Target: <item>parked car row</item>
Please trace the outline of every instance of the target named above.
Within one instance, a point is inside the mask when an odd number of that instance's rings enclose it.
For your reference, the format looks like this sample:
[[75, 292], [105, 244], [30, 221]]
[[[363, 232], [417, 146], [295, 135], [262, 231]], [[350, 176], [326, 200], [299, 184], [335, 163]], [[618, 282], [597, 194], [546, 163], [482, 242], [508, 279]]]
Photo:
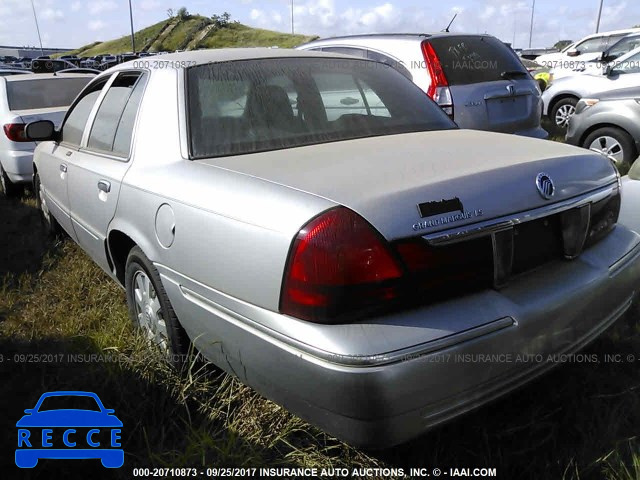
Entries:
[[[0, 77], [0, 104], [9, 106], [3, 122], [12, 158], [38, 143], [26, 178], [32, 175], [36, 201], [48, 233], [65, 232], [124, 289], [133, 323], [178, 366], [193, 348], [261, 393], [336, 436], [357, 446], [384, 447], [410, 440], [432, 426], [477, 407], [533, 379], [559, 362], [464, 362], [455, 358], [570, 355], [583, 347], [628, 310], [637, 292], [640, 276], [640, 216], [623, 201], [620, 174], [605, 154], [539, 139], [540, 89], [514, 53], [492, 36], [442, 34], [343, 37], [310, 44], [299, 49], [219, 49], [168, 55], [175, 69], [144, 69], [140, 62], [127, 62], [95, 75], [20, 75]], [[55, 102], [72, 106], [52, 118], [37, 92], [72, 81], [79, 95]], [[26, 81], [52, 81], [51, 85], [34, 89]], [[623, 187], [640, 196], [627, 180]]]
[[[135, 59], [164, 54], [169, 52], [138, 52], [136, 53], [126, 53], [114, 55], [108, 54], [101, 54], [90, 57], [79, 57], [76, 55], [63, 55], [56, 59], [53, 59], [49, 56], [40, 56], [34, 59], [28, 58], [18, 58], [10, 56], [0, 57], [0, 68], [18, 68], [31, 70], [37, 73], [52, 73], [63, 69], [78, 68], [91, 69], [102, 71], [121, 63]], [[37, 60], [36, 65], [32, 63]]]

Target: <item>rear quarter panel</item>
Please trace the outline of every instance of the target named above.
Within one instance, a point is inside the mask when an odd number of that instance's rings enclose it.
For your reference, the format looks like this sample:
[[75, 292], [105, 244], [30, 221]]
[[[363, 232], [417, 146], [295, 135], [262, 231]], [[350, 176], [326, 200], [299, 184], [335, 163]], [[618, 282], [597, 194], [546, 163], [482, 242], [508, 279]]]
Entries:
[[[291, 243], [301, 226], [311, 218], [335, 204], [321, 198], [251, 177], [183, 158], [180, 149], [179, 103], [183, 99], [176, 80], [182, 71], [154, 71], [151, 77], [140, 110], [132, 164], [124, 179], [115, 216], [109, 231], [117, 230], [126, 234], [140, 247], [151, 261], [179, 273], [185, 277], [236, 298], [272, 310], [277, 310], [283, 271]], [[162, 205], [168, 205], [173, 213], [175, 225], [175, 236], [172, 244], [160, 243], [156, 226], [156, 213]], [[160, 233], [171, 235], [167, 230]]]

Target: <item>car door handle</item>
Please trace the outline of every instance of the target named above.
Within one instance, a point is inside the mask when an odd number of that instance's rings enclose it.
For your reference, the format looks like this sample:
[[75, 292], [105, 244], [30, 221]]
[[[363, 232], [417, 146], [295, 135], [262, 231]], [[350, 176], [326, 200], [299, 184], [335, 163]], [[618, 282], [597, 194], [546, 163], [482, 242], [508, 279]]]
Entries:
[[60, 164], [60, 171], [64, 173], [68, 172], [67, 171], [67, 165], [65, 164]]
[[99, 190], [106, 193], [109, 193], [111, 189], [111, 185], [110, 182], [104, 180], [100, 180], [97, 185]]

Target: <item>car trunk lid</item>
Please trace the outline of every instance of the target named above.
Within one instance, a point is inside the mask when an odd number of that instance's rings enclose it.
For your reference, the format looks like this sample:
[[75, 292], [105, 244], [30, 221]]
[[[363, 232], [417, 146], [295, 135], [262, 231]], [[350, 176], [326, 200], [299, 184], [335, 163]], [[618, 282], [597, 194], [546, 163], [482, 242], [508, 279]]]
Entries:
[[[410, 133], [336, 142], [247, 155], [212, 158], [200, 162], [259, 178], [325, 198], [354, 210], [368, 221], [389, 240], [429, 234], [534, 209], [572, 198], [615, 182], [617, 177], [610, 163], [600, 156], [582, 149], [556, 143], [487, 132], [453, 130], [447, 131]], [[555, 190], [552, 199], [545, 199], [535, 183], [541, 172], [554, 181]]]

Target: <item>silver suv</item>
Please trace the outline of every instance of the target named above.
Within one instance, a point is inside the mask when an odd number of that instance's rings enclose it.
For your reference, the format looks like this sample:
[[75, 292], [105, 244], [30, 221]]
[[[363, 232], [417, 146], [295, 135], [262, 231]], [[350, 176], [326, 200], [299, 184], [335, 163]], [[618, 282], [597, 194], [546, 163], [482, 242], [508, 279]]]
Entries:
[[337, 37], [318, 40], [298, 47], [302, 50], [317, 50], [351, 55], [374, 60], [393, 67], [410, 79], [441, 107], [462, 128], [485, 130], [516, 134], [545, 139], [548, 134], [540, 125], [542, 106], [540, 89], [514, 51], [495, 37], [488, 35], [471, 35], [442, 32], [430, 34], [379, 34]]

